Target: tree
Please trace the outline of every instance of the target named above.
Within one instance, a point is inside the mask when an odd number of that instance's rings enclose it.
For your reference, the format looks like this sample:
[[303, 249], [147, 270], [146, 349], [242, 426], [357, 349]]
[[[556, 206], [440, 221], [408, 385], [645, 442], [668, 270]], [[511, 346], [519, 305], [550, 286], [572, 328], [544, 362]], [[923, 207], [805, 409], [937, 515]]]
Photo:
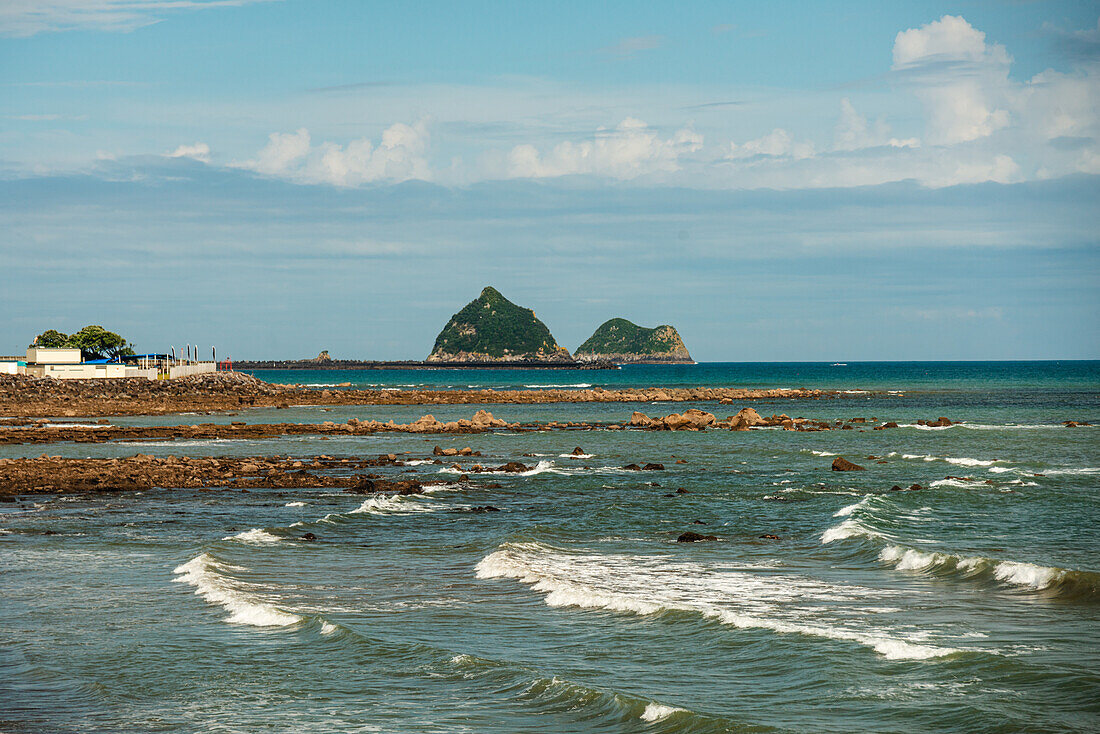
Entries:
[[52, 348], [62, 348], [66, 346], [70, 338], [69, 336], [54, 329], [49, 329], [36, 337], [31, 347]]
[[70, 336], [66, 346], [81, 349], [85, 359], [93, 359], [114, 358], [121, 355], [133, 354], [126, 340], [118, 334], [109, 331], [98, 325], [89, 325]]

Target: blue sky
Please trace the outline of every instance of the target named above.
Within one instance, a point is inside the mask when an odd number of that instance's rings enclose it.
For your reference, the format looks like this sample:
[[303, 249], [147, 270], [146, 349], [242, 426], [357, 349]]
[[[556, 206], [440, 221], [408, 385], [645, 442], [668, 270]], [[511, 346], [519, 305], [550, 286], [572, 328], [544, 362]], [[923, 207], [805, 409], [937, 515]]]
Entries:
[[0, 4], [0, 158], [0, 352], [16, 352], [38, 331], [102, 323], [149, 350], [186, 342], [213, 343], [240, 358], [309, 356], [324, 348], [343, 358], [413, 358], [426, 355], [441, 324], [487, 283], [537, 311], [565, 347], [574, 348], [608, 317], [677, 325], [698, 360], [779, 360], [1100, 358], [1100, 14], [1095, 3], [411, 3], [110, 0], [8, 0]]

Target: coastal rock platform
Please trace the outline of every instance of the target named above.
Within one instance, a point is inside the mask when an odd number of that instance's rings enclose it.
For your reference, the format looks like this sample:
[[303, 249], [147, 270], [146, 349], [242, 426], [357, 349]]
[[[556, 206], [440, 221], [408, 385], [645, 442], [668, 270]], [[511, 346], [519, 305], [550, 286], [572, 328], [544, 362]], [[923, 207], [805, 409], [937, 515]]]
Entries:
[[188, 412], [236, 410], [251, 407], [269, 407], [349, 405], [513, 404], [713, 401], [726, 404], [746, 400], [838, 397], [839, 392], [811, 389], [678, 388], [570, 389], [488, 389], [446, 390], [417, 389], [395, 390], [323, 389], [268, 383], [243, 373], [219, 372], [172, 380], [155, 381], [137, 378], [106, 380], [59, 380], [18, 375], [0, 375], [0, 415], [12, 417], [45, 416], [72, 417], [127, 415], [155, 415]]

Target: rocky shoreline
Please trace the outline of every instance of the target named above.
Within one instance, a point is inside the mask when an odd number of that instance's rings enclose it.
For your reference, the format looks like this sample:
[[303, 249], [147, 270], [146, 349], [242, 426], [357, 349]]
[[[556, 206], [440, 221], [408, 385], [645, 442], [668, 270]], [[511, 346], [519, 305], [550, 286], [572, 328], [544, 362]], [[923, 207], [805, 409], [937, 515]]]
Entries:
[[556, 403], [633, 403], [702, 401], [728, 405], [736, 401], [836, 397], [841, 394], [833, 391], [799, 389], [685, 388], [567, 389], [493, 390], [436, 390], [422, 389], [394, 390], [320, 389], [271, 384], [243, 373], [221, 372], [157, 381], [135, 378], [107, 380], [59, 380], [18, 375], [0, 375], [0, 415], [12, 417], [58, 416], [71, 417], [126, 415], [155, 415], [191, 412], [224, 411], [255, 407], [369, 405], [539, 404]]
[[[275, 437], [315, 435], [323, 437], [363, 436], [378, 433], [441, 434], [476, 434], [501, 429], [518, 432], [558, 430], [593, 430], [700, 431], [708, 429], [738, 431], [773, 428], [801, 432], [840, 430], [882, 430], [899, 427], [894, 421], [871, 426], [863, 417], [834, 422], [775, 414], [764, 418], [751, 408], [746, 408], [721, 420], [712, 413], [693, 408], [657, 418], [635, 411], [628, 420], [619, 422], [553, 421], [524, 423], [503, 421], [487, 410], [478, 410], [471, 418], [440, 422], [431, 413], [407, 424], [354, 418], [342, 423], [327, 421], [319, 423], [209, 423], [168, 426], [115, 426], [102, 419], [96, 424], [83, 424], [45, 419], [0, 419], [0, 445], [47, 444], [63, 442], [80, 443], [192, 440], [252, 440]], [[947, 419], [941, 417], [934, 425], [952, 425]]]

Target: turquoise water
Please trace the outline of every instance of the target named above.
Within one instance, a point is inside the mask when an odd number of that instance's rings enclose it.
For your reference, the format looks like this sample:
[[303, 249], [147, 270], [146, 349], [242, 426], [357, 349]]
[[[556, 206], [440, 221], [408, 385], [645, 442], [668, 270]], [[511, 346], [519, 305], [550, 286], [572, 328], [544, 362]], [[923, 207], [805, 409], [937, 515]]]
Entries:
[[[875, 418], [902, 423], [898, 430], [801, 433], [548, 432], [459, 436], [292, 437], [271, 440], [0, 447], [0, 455], [372, 455], [405, 451], [409, 460], [429, 459], [433, 445], [474, 447], [487, 465], [516, 459], [537, 467], [526, 475], [499, 475], [410, 498], [361, 497], [321, 490], [208, 492], [167, 488], [129, 497], [33, 498], [0, 509], [0, 731], [764, 732], [1093, 731], [1100, 727], [1100, 442], [1094, 429], [1061, 427], [1062, 420], [1100, 421], [1100, 365], [1094, 362], [966, 365], [711, 365], [633, 368], [560, 380], [561, 373], [414, 373], [347, 373], [322, 380], [423, 384], [719, 384], [870, 389], [836, 399], [758, 403], [757, 410], [826, 419]], [[242, 411], [238, 416], [126, 418], [115, 423], [415, 418], [427, 411], [415, 405]], [[505, 420], [624, 420], [635, 408], [662, 415], [691, 405], [489, 405]], [[458, 480], [441, 465], [419, 464], [380, 472]], [[942, 429], [915, 427], [916, 419], [943, 415], [966, 423]], [[860, 473], [829, 472], [834, 454], [868, 466]], [[674, 538], [686, 530], [717, 535], [717, 542], [678, 545]], [[431, 406], [439, 419], [470, 415], [471, 406]], [[664, 472], [625, 472], [620, 466], [664, 462]], [[697, 405], [723, 417], [742, 406]], [[566, 458], [579, 445], [589, 457]], [[306, 383], [298, 371], [280, 379]], [[501, 512], [471, 513], [486, 504]]]

